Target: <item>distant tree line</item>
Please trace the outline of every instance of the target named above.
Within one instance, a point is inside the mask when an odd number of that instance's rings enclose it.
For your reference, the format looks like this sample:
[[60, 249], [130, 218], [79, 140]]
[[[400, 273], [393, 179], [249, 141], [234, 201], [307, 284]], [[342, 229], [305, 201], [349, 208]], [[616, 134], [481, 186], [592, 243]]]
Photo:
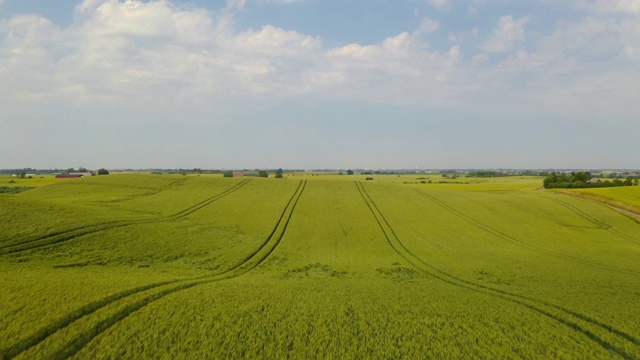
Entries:
[[485, 178], [506, 177], [512, 175], [499, 171], [476, 171], [472, 172], [469, 172], [466, 176], [466, 177]]
[[546, 176], [543, 182], [544, 188], [594, 188], [607, 187], [630, 186], [634, 185], [637, 186], [639, 182], [637, 177], [628, 176], [624, 179], [617, 178], [612, 180], [607, 179], [605, 180], [593, 177], [590, 172], [581, 172], [573, 172], [569, 174], [563, 173], [557, 173], [553, 172]]
[[22, 169], [0, 169], [0, 174], [18, 174], [22, 173], [29, 174], [29, 173], [34, 174], [56, 174], [61, 173], [67, 171], [63, 169], [53, 169], [41, 170], [30, 168], [24, 168]]
[[0, 193], [4, 193], [13, 194], [18, 193], [31, 189], [33, 189], [33, 187], [28, 187], [24, 186], [20, 187], [10, 186], [0, 186]]
[[[18, 177], [24, 178], [24, 175], [29, 174], [43, 175], [46, 174], [67, 174], [77, 172], [87, 172], [91, 171], [84, 167], [79, 167], [77, 170], [73, 168], [59, 169], [36, 169], [32, 168], [14, 169], [0, 169], [0, 174], [14, 174]], [[105, 175], [109, 173], [107, 169], [102, 168], [96, 172], [100, 175]]]
[[[256, 173], [252, 173], [248, 175], [247, 174], [243, 172], [242, 174], [246, 176], [255, 176], [259, 177], [268, 178], [269, 174], [270, 173], [266, 170], [258, 170], [257, 175]], [[275, 172], [275, 178], [283, 178], [284, 171], [281, 168], [277, 170]], [[230, 170], [228, 170], [223, 172], [223, 177], [234, 177], [234, 172]]]
[[[354, 171], [350, 169], [348, 169], [346, 173], [348, 175], [354, 175]], [[344, 174], [341, 170], [338, 175], [344, 175]], [[364, 174], [371, 174], [365, 172]], [[364, 173], [360, 173], [362, 174]]]

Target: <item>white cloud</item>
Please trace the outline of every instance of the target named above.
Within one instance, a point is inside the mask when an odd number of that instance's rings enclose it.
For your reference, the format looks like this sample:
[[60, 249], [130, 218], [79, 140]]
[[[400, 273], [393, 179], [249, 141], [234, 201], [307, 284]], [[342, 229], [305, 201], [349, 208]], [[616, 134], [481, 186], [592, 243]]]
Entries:
[[304, 2], [307, 0], [257, 0], [259, 2], [264, 3], [268, 3], [287, 4]]
[[632, 59], [636, 60], [640, 60], [640, 22], [633, 19], [629, 19], [619, 23], [618, 28], [622, 45], [625, 49], [625, 53]]
[[472, 57], [472, 64], [477, 66], [482, 64], [489, 60], [489, 56], [487, 54], [483, 53], [479, 54], [477, 54]]
[[426, 0], [428, 4], [438, 9], [446, 9], [450, 7], [450, 0]]
[[433, 20], [427, 17], [425, 17], [419, 26], [418, 31], [425, 33], [430, 33], [435, 31], [439, 28], [440, 24], [437, 20]]
[[227, 8], [232, 10], [237, 9], [242, 9], [244, 8], [246, 4], [246, 0], [227, 0], [226, 3]]
[[[434, 49], [423, 34], [438, 31], [440, 22], [426, 17], [414, 31], [403, 32], [371, 44], [356, 43], [330, 48], [320, 38], [270, 25], [255, 29], [236, 30], [232, 11], [225, 7], [217, 14], [193, 7], [181, 7], [169, 1], [86, 0], [76, 7], [76, 23], [63, 30], [41, 16], [18, 16], [0, 22], [0, 92], [3, 105], [17, 99], [21, 101], [46, 99], [78, 105], [95, 104], [114, 107], [135, 106], [149, 109], [176, 108], [183, 106], [213, 107], [249, 101], [268, 103], [293, 97], [352, 100], [367, 102], [429, 106], [502, 104], [498, 99], [519, 95], [525, 97], [547, 85], [572, 87], [584, 83], [590, 71], [600, 72], [606, 78], [604, 63], [582, 64], [581, 57], [609, 56], [614, 61], [637, 61], [640, 57], [640, 25], [632, 19], [620, 20], [591, 16], [580, 21], [560, 23], [552, 34], [535, 40], [535, 46], [526, 46], [525, 26], [530, 17], [503, 16], [486, 39], [477, 28], [458, 34], [450, 34], [453, 43], [448, 48]], [[238, 9], [245, 5], [240, 1], [228, 1], [229, 8]], [[563, 75], [565, 82], [559, 85], [553, 76]], [[558, 101], [538, 96], [544, 101]]]
[[55, 62], [58, 55], [55, 43], [60, 41], [61, 37], [60, 29], [47, 19], [36, 15], [22, 15], [13, 17], [8, 21], [0, 19], [0, 36], [6, 36], [0, 45], [0, 94], [4, 93], [1, 97], [17, 97], [27, 99], [37, 100], [47, 96], [56, 90], [52, 80], [55, 75]]
[[636, 0], [581, 0], [577, 3], [582, 7], [594, 12], [603, 13], [622, 13], [636, 15], [640, 15], [640, 1]]
[[[109, 129], [114, 134], [103, 144], [124, 149], [118, 142], [122, 133], [135, 133], [134, 144], [158, 124], [176, 119], [168, 138], [184, 129], [212, 144], [219, 122], [233, 122], [227, 129], [238, 128], [237, 139], [241, 142], [246, 133], [237, 123], [245, 121], [261, 131], [260, 122], [273, 122], [275, 117], [262, 116], [262, 109], [281, 106], [284, 113], [290, 104], [331, 104], [334, 100], [348, 107], [372, 108], [368, 104], [417, 112], [438, 108], [445, 112], [473, 114], [467, 125], [480, 118], [502, 117], [515, 123], [527, 116], [538, 119], [585, 118], [595, 123], [601, 119], [635, 123], [640, 110], [638, 85], [640, 52], [640, 21], [630, 12], [600, 11], [595, 8], [583, 18], [569, 17], [534, 35], [527, 34], [529, 17], [503, 16], [493, 29], [479, 31], [475, 23], [456, 28], [435, 18], [424, 18], [415, 28], [369, 42], [337, 46], [316, 36], [267, 24], [253, 29], [239, 28], [235, 18], [245, 5], [243, 1], [222, 2], [218, 11], [208, 11], [192, 6], [181, 6], [171, 1], [86, 0], [76, 7], [74, 23], [64, 29], [42, 16], [22, 15], [0, 20], [0, 121], [4, 128], [22, 129], [24, 134], [40, 133], [44, 139], [54, 138], [49, 131], [72, 132], [83, 122], [87, 124], [84, 134], [87, 139], [99, 129]], [[307, 116], [299, 109], [283, 117], [298, 118]], [[200, 153], [223, 153], [224, 148], [211, 148]], [[366, 127], [369, 120], [365, 115], [357, 124]], [[49, 109], [57, 109], [57, 116], [48, 116]], [[17, 136], [4, 134], [5, 141]], [[252, 149], [245, 154], [252, 159]], [[389, 124], [397, 120], [390, 115]]]
[[85, 0], [78, 4], [75, 8], [76, 14], [78, 14], [83, 15], [92, 13], [94, 11], [100, 6], [105, 3], [109, 1], [114, 2], [110, 0]]
[[514, 20], [512, 15], [500, 17], [496, 28], [493, 31], [492, 37], [480, 45], [483, 50], [487, 52], [508, 52], [513, 51], [516, 46], [525, 41], [524, 25], [531, 19], [527, 16]]
[[[335, 48], [325, 48], [320, 38], [268, 25], [256, 30], [235, 31], [231, 14], [223, 12], [216, 18], [206, 11], [193, 8], [181, 8], [168, 1], [104, 1], [86, 0], [75, 9], [81, 16], [72, 27], [60, 31], [44, 18], [16, 19], [3, 25], [4, 34], [24, 34], [23, 38], [0, 45], [3, 52], [24, 54], [22, 58], [9, 63], [10, 58], [0, 59], [0, 68], [8, 70], [2, 76], [13, 75], [24, 91], [54, 99], [64, 99], [75, 104], [103, 104], [109, 106], [169, 107], [192, 103], [208, 106], [244, 97], [274, 99], [311, 94], [321, 96], [355, 98], [363, 101], [414, 102], [431, 92], [433, 102], [439, 103], [451, 93], [427, 86], [432, 83], [448, 81], [458, 59], [459, 47], [438, 54], [424, 51], [428, 44], [420, 38], [420, 33], [436, 31], [439, 23], [426, 17], [414, 33], [404, 32], [373, 45], [354, 44]], [[38, 52], [39, 65], [27, 51]], [[27, 22], [26, 30], [18, 32], [21, 22]], [[18, 64], [30, 64], [34, 69], [29, 71]], [[407, 96], [388, 96], [389, 92], [403, 93]], [[229, 6], [237, 8], [244, 4], [228, 2]], [[52, 54], [53, 49], [64, 49], [60, 54]], [[30, 37], [41, 37], [38, 41], [26, 41]]]
[[260, 31], [250, 30], [239, 34], [230, 39], [229, 45], [235, 48], [230, 50], [238, 50], [255, 55], [278, 56], [303, 56], [320, 49], [322, 45], [321, 41], [317, 38], [301, 34], [295, 31], [287, 31], [283, 29], [268, 25], [266, 25]]

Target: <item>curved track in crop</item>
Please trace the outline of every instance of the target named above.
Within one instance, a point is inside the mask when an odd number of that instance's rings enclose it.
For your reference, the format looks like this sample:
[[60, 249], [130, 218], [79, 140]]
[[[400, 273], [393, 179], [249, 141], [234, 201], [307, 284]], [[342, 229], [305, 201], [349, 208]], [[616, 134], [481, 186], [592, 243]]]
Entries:
[[0, 247], [0, 256], [3, 255], [21, 252], [40, 248], [54, 245], [72, 240], [79, 237], [103, 231], [127, 226], [154, 223], [181, 219], [238, 190], [248, 183], [251, 179], [245, 179], [232, 187], [172, 215], [154, 219], [127, 220], [103, 222], [82, 227], [78, 227], [34, 238], [21, 242]]
[[[640, 239], [634, 238], [615, 229], [609, 225], [600, 221], [587, 213], [583, 210], [565, 201], [558, 198], [551, 198], [551, 200], [571, 211], [582, 218], [600, 228], [605, 229], [614, 233], [620, 237], [635, 243], [640, 243]], [[611, 207], [605, 204], [604, 206]]]
[[247, 273], [262, 264], [278, 246], [283, 238], [296, 207], [306, 187], [307, 180], [302, 180], [286, 205], [273, 229], [265, 241], [253, 252], [243, 259], [239, 263], [219, 274], [188, 279], [160, 282], [126, 290], [91, 303], [71, 313], [55, 323], [41, 329], [7, 349], [2, 349], [3, 359], [10, 359], [26, 352], [35, 347], [60, 330], [72, 326], [76, 322], [93, 314], [99, 310], [126, 298], [155, 290], [159, 290], [122, 306], [118, 311], [101, 320], [94, 325], [63, 345], [47, 358], [58, 359], [68, 358], [76, 354], [92, 340], [128, 316], [153, 302], [161, 299], [171, 294], [200, 285], [237, 277]]
[[[111, 221], [107, 221], [94, 224], [77, 227], [53, 232], [46, 235], [35, 237], [26, 236], [24, 240], [18, 240], [10, 244], [0, 245], [0, 255], [2, 255], [2, 249], [6, 248], [15, 247], [19, 245], [25, 244], [57, 236], [67, 234], [71, 232], [92, 228], [97, 228], [103, 226], [122, 224], [124, 224], [132, 221], [130, 220], [115, 220]], [[120, 202], [153, 195], [157, 194], [172, 188], [180, 186], [192, 178], [187, 178], [183, 179], [179, 179], [171, 182], [153, 191], [139, 195], [116, 200], [106, 201], [107, 203]]]
[[115, 203], [128, 201], [145, 197], [152, 196], [170, 189], [175, 188], [184, 184], [184, 183], [189, 180], [193, 177], [184, 177], [186, 178], [179, 179], [166, 184], [157, 189], [144, 193], [138, 195], [134, 195], [125, 197], [118, 199], [107, 201], [105, 202], [111, 203]]
[[547, 215], [539, 212], [534, 211], [530, 209], [525, 206], [518, 205], [510, 203], [504, 202], [503, 205], [510, 207], [519, 211], [527, 214], [544, 220], [560, 226], [573, 228], [592, 229], [600, 229], [597, 226], [581, 225], [574, 224], [562, 221], [552, 216]]
[[[597, 267], [605, 270], [636, 275], [640, 274], [640, 272], [615, 266], [576, 257], [525, 242], [496, 229], [468, 216], [433, 196], [419, 189], [415, 190], [423, 196], [441, 207], [447, 211], [488, 233], [514, 244], [549, 255], [582, 264]], [[602, 223], [594, 219], [598, 224]]]
[[446, 272], [424, 261], [404, 245], [392, 227], [366, 190], [363, 184], [356, 182], [357, 188], [392, 249], [410, 264], [436, 279], [448, 284], [491, 296], [522, 306], [565, 326], [580, 334], [614, 354], [625, 359], [635, 358], [635, 356], [628, 353], [622, 348], [613, 344], [602, 336], [602, 332], [613, 334], [618, 341], [629, 342], [637, 347], [640, 354], [640, 339], [632, 335], [580, 313], [546, 302], [468, 281]]

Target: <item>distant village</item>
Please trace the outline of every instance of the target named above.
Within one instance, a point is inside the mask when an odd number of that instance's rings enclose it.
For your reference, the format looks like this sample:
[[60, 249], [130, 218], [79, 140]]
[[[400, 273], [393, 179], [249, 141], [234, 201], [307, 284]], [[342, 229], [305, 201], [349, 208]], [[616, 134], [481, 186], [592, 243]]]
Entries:
[[98, 175], [108, 175], [109, 171], [103, 168], [96, 171], [88, 170], [86, 168], [82, 168], [75, 170], [71, 168], [66, 170], [54, 169], [56, 170], [38, 170], [30, 168], [24, 169], [16, 169], [0, 170], [0, 174], [2, 173], [6, 174], [9, 173], [12, 177], [24, 179], [28, 179], [43, 175], [48, 175], [55, 174], [55, 178], [76, 178], [93, 176]]
[[[157, 174], [220, 174], [228, 176], [241, 177], [265, 176], [264, 174], [292, 173], [296, 174], [317, 173], [374, 175], [429, 174], [445, 174], [449, 177], [472, 177], [485, 178], [515, 176], [548, 176], [552, 174], [570, 176], [577, 173], [588, 173], [590, 178], [594, 178], [603, 182], [607, 179], [640, 179], [640, 169], [422, 169], [418, 168], [408, 169], [364, 169], [360, 168], [346, 169], [335, 168], [331, 169], [220, 169], [204, 169], [198, 168], [186, 169], [180, 168], [178, 169], [118, 169], [110, 171], [117, 172], [149, 172]], [[109, 170], [102, 168], [98, 170], [91, 170], [81, 167], [77, 169], [36, 169], [32, 168], [16, 169], [0, 169], [0, 174], [10, 174], [14, 177], [23, 178], [31, 178], [43, 175], [54, 175], [58, 178], [75, 178], [109, 174]]]

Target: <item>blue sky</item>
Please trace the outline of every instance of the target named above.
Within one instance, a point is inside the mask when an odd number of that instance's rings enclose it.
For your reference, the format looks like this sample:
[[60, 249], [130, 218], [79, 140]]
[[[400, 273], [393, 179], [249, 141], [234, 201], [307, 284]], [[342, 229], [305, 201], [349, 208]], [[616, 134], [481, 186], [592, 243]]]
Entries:
[[230, 0], [226, 1], [184, 0], [143, 1], [125, 0], [0, 0], [0, 168], [62, 168], [83, 166], [90, 168], [373, 168], [637, 168], [640, 127], [640, 0], [577, 0], [573, 1], [441, 0]]

